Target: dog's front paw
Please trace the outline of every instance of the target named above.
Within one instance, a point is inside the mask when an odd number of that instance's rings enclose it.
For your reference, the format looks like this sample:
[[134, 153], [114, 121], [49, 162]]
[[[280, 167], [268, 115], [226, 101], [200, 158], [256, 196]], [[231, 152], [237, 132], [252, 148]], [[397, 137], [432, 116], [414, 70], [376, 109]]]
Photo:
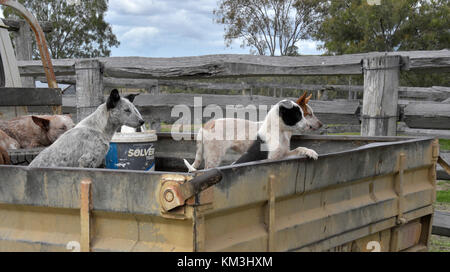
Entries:
[[318, 155], [314, 150], [310, 149], [308, 149], [305, 153], [306, 157], [307, 155], [308, 157], [313, 159], [316, 160], [318, 159]]
[[316, 160], [318, 159], [318, 155], [314, 150], [303, 147], [299, 147], [296, 149], [299, 156], [306, 155], [306, 156], [315, 160]]

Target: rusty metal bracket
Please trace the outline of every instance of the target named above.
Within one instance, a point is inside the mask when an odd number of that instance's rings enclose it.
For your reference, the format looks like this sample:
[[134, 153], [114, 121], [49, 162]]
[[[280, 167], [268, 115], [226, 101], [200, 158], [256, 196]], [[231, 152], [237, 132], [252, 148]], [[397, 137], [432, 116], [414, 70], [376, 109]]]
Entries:
[[166, 212], [178, 207], [185, 205], [186, 200], [206, 189], [215, 184], [221, 181], [222, 177], [221, 171], [215, 168], [207, 171], [187, 182], [183, 182], [169, 181], [163, 182], [160, 191], [160, 200], [162, 208]]
[[437, 200], [436, 199], [436, 193], [437, 187], [436, 183], [437, 177], [436, 167], [439, 160], [439, 141], [438, 139], [434, 139], [432, 143], [431, 150], [431, 165], [428, 171], [430, 172], [428, 174], [430, 183], [433, 188], [433, 201]]
[[[51, 59], [46, 40], [44, 33], [39, 23], [33, 14], [28, 11], [24, 6], [16, 1], [12, 0], [0, 0], [0, 4], [10, 7], [14, 9], [19, 12], [28, 23], [35, 34], [36, 40], [40, 53], [43, 66], [46, 76], [49, 88], [58, 88]], [[57, 106], [52, 108], [55, 114], [62, 114], [62, 106]]]
[[83, 179], [80, 184], [80, 228], [81, 226], [80, 233], [80, 243], [82, 252], [90, 252], [91, 250], [92, 225], [91, 218], [91, 210], [93, 209], [92, 200], [92, 192], [91, 185], [92, 183], [90, 179]]
[[396, 222], [399, 226], [400, 225], [407, 223], [407, 219], [403, 216], [403, 213], [405, 209], [405, 201], [403, 184], [404, 182], [404, 171], [406, 164], [406, 154], [402, 152], [399, 154], [398, 165], [398, 173], [396, 177], [395, 178], [394, 188], [396, 193], [398, 197], [398, 213]]

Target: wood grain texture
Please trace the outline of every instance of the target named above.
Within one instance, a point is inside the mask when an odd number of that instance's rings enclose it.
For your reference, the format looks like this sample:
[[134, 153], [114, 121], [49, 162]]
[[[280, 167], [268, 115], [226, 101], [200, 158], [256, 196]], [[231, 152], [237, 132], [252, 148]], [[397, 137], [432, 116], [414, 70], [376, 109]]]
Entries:
[[399, 77], [401, 61], [400, 56], [377, 56], [364, 59], [364, 92], [362, 112], [362, 116], [361, 135], [366, 136], [396, 136], [396, 129], [398, 101]]
[[92, 113], [99, 105], [103, 103], [103, 76], [101, 72], [101, 63], [97, 60], [87, 60], [77, 61], [76, 66], [76, 80], [77, 78], [76, 90], [77, 119], [79, 121], [83, 119]]
[[[260, 82], [225, 83], [215, 82], [202, 82], [186, 80], [136, 79], [104, 77], [104, 86], [110, 88], [155, 88], [159, 86], [165, 86], [179, 88], [188, 90], [189, 88], [215, 91], [248, 90], [256, 88], [275, 88], [279, 90], [317, 91], [327, 91], [356, 92], [363, 93], [365, 86], [353, 85], [314, 84], [288, 84], [282, 83]], [[450, 87], [435, 86], [431, 87], [399, 87], [399, 98], [411, 100], [419, 100], [424, 101], [428, 100], [435, 101], [443, 101], [450, 98]], [[57, 82], [64, 84], [76, 84], [76, 76], [65, 75], [67, 76], [57, 76]], [[42, 82], [47, 82], [43, 76], [36, 79]]]
[[440, 129], [450, 129], [450, 105], [445, 103], [410, 103], [405, 107], [404, 112], [404, 120], [407, 125], [411, 128]]
[[[373, 52], [362, 54], [353, 54], [334, 56], [285, 56], [279, 57], [231, 54], [225, 55], [207, 55], [191, 57], [161, 58], [135, 57], [117, 57], [97, 58], [105, 65], [105, 76], [109, 77], [124, 78], [177, 79], [184, 78], [234, 77], [249, 76], [263, 76], [336, 75], [362, 74], [361, 62], [364, 58], [383, 55], [386, 53]], [[408, 68], [412, 70], [423, 69], [436, 69], [443, 72], [450, 67], [450, 50], [440, 50], [438, 51], [419, 51], [389, 52], [388, 55], [398, 55], [409, 58]], [[20, 61], [19, 66], [21, 75], [32, 76], [39, 76], [44, 74], [37, 68], [42, 66], [38, 61]], [[53, 60], [56, 75], [74, 74], [74, 60]]]
[[[22, 26], [23, 26], [22, 22], [26, 22], [24, 20], [10, 19], [2, 19], [5, 25], [9, 27], [11, 31], [19, 31]], [[39, 23], [44, 33], [45, 32], [51, 32], [53, 29], [52, 23], [47, 21], [40, 21]]]
[[62, 97], [60, 89], [46, 88], [0, 88], [0, 106], [57, 106], [62, 105]]
[[450, 237], [450, 212], [442, 211], [435, 211], [432, 229], [432, 233], [436, 235], [438, 235]]
[[[137, 107], [144, 118], [145, 121], [155, 123], [166, 122], [164, 123], [172, 124], [179, 119], [178, 115], [173, 116], [173, 110], [175, 105], [182, 105], [190, 110], [192, 115], [194, 111], [194, 97], [201, 97], [202, 106], [203, 110], [207, 105], [218, 105], [224, 118], [227, 106], [234, 106], [238, 114], [246, 111], [247, 106], [252, 105], [258, 108], [263, 105], [268, 109], [282, 99], [279, 98], [260, 96], [222, 95], [175, 94], [160, 94], [156, 95], [146, 94], [141, 94], [135, 99], [134, 103]], [[308, 103], [313, 109], [316, 116], [325, 124], [348, 124], [359, 125], [359, 118], [357, 114], [359, 110], [359, 101], [321, 101], [313, 100]], [[73, 96], [63, 96], [63, 112], [68, 113], [72, 113], [76, 112], [76, 98]], [[258, 118], [263, 118], [266, 116], [258, 111]], [[205, 116], [202, 121], [204, 122], [212, 118]], [[289, 99], [295, 100], [294, 97]]]

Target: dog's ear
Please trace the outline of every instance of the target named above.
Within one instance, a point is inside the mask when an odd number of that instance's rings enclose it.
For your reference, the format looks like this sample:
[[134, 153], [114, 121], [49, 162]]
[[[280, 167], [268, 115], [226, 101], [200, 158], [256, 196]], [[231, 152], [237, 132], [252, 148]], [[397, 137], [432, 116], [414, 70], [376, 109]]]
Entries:
[[304, 94], [295, 102], [299, 105], [306, 104], [305, 101], [307, 93], [308, 92], [304, 92]]
[[308, 103], [312, 96], [312, 94], [311, 94], [306, 98], [305, 99], [305, 104], [309, 104]]
[[45, 131], [48, 131], [49, 129], [50, 124], [50, 120], [38, 117], [39, 116], [32, 116], [32, 119], [34, 123], [40, 127]]
[[128, 100], [132, 103], [133, 103], [135, 98], [135, 97], [139, 95], [139, 93], [135, 93], [137, 94], [129, 94], [123, 98], [129, 99]]
[[110, 95], [107, 100], [106, 107], [107, 105], [107, 110], [114, 108], [120, 100], [120, 96], [118, 91], [117, 89], [113, 89], [110, 94]]

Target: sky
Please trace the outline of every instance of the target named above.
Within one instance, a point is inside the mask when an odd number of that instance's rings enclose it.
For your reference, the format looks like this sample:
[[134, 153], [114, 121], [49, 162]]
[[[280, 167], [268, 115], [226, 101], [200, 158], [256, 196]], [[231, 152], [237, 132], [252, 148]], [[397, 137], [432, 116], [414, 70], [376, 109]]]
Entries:
[[[170, 57], [193, 56], [212, 54], [249, 54], [250, 48], [241, 48], [238, 40], [234, 41], [231, 47], [226, 47], [223, 37], [224, 33], [224, 26], [213, 22], [213, 11], [217, 5], [217, 0], [109, 0], [109, 7], [105, 19], [112, 27], [114, 33], [120, 42], [120, 46], [111, 48], [111, 56], [134, 56], [157, 57]], [[302, 41], [297, 44], [301, 54], [322, 54], [316, 48], [316, 43], [312, 41]], [[78, 0], [65, 0], [75, 2]]]
[[[213, 22], [213, 11], [217, 4], [217, 0], [130, 0], [126, 1], [120, 0], [109, 0], [109, 7], [106, 17], [106, 21], [111, 24], [113, 30], [121, 44], [118, 48], [112, 48], [112, 56], [132, 56], [165, 57], [193, 56], [211, 54], [248, 54], [251, 48], [240, 48], [241, 41], [235, 41], [230, 47], [226, 47], [223, 39], [224, 31], [224, 26]], [[316, 48], [316, 43], [312, 41], [302, 41], [299, 45], [301, 54], [321, 54]]]

